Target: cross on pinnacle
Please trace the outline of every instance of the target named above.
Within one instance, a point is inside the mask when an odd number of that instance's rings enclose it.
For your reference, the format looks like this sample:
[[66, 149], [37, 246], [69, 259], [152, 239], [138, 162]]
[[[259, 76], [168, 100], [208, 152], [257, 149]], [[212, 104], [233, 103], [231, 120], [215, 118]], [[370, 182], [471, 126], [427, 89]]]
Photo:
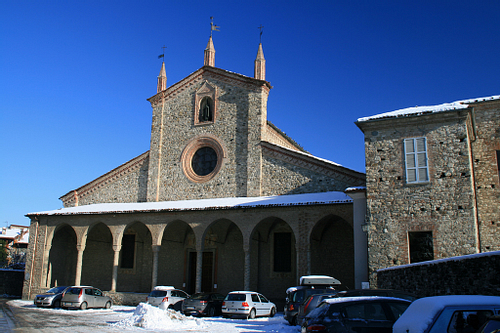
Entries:
[[258, 28], [260, 31], [260, 42], [261, 44], [263, 30], [264, 26], [260, 25]]
[[217, 30], [221, 27], [216, 25], [213, 22], [213, 17], [210, 17], [211, 21], [211, 28], [210, 37], [212, 37], [212, 32], [215, 31], [219, 31], [221, 30]]

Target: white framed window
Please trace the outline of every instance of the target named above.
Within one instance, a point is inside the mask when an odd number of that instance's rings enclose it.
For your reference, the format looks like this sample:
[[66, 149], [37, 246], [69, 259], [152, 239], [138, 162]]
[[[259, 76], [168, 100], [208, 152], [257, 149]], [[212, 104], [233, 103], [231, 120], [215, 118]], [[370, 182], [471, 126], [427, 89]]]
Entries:
[[425, 136], [420, 138], [412, 138], [404, 140], [405, 160], [406, 182], [410, 183], [429, 182], [429, 175], [427, 155], [427, 146]]

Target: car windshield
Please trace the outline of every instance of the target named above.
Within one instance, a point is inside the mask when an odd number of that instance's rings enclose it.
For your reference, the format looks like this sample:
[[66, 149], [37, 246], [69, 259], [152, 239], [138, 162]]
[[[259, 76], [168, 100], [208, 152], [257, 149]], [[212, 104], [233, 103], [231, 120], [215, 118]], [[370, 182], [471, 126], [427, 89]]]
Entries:
[[226, 300], [229, 301], [245, 301], [246, 299], [246, 294], [228, 294]]
[[167, 295], [167, 291], [159, 290], [153, 290], [149, 295], [149, 297], [165, 297]]
[[64, 286], [60, 286], [58, 287], [54, 287], [48, 290], [46, 293], [50, 293], [57, 294], [62, 292], [68, 287]]
[[65, 293], [68, 294], [79, 294], [81, 290], [81, 288], [71, 288]]
[[210, 295], [208, 294], [195, 294], [190, 297], [191, 299], [200, 300], [208, 300]]
[[311, 295], [315, 294], [336, 293], [336, 290], [331, 288], [327, 289], [314, 289], [310, 288], [312, 289], [301, 289], [295, 292], [292, 297], [292, 302], [298, 303], [302, 303], [305, 299]]

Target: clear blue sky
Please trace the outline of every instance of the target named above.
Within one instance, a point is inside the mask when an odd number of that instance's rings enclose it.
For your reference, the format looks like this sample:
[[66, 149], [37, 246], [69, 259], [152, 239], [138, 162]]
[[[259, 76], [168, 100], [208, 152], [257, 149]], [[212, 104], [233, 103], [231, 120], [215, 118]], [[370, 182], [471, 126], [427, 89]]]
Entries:
[[8, 224], [29, 224], [26, 213], [62, 208], [62, 203], [58, 198], [148, 150], [149, 146], [152, 108], [146, 99], [156, 94], [156, 78], [160, 71], [162, 46], [166, 44], [165, 63], [169, 86], [200, 68], [210, 32], [210, 16], [221, 29], [213, 35], [216, 52], [216, 67], [251, 76], [259, 41], [259, 24], [264, 26], [262, 40], [267, 69], [266, 78], [272, 85], [268, 106], [268, 119], [313, 154], [358, 171], [365, 171], [363, 134], [354, 124], [357, 118], [417, 105], [429, 105], [500, 94], [500, 0], [465, 1], [332, 1], [215, 1], [29, 1], [17, 0], [0, 2], [0, 221], [2, 227]]

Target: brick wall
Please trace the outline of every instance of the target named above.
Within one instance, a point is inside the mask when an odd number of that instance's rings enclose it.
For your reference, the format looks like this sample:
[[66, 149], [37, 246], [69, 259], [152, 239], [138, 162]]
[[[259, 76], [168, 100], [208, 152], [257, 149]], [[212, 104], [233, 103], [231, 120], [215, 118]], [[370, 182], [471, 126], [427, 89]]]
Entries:
[[500, 270], [500, 251], [464, 256], [390, 268], [378, 271], [377, 288], [397, 289], [411, 292], [421, 297], [458, 294], [459, 295], [470, 295], [477, 294], [498, 296], [500, 293], [500, 280], [498, 273]]

